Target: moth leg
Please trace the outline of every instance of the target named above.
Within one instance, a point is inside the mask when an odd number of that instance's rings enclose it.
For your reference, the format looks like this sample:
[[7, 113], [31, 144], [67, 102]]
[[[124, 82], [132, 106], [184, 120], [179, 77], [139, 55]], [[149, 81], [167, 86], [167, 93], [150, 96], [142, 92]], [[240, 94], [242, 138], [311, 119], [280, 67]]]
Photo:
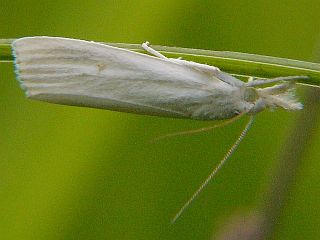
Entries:
[[246, 84], [247, 87], [250, 87], [262, 85], [266, 84], [273, 83], [281, 81], [294, 81], [300, 79], [307, 79], [310, 77], [304, 76], [288, 76], [286, 77], [279, 77], [268, 79], [260, 79], [248, 81]]
[[153, 55], [158, 57], [162, 59], [169, 59], [163, 55], [159, 52], [149, 46], [150, 43], [147, 41], [143, 43], [142, 46], [143, 49]]

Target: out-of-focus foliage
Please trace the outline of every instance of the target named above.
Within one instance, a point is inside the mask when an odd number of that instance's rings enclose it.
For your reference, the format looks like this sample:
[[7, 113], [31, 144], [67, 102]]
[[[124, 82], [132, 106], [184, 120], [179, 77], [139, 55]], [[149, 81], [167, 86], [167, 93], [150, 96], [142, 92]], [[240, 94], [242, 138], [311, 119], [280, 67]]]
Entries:
[[[228, 127], [197, 135], [177, 137], [152, 144], [148, 140], [165, 133], [205, 126], [211, 123], [186, 120], [168, 119], [99, 110], [56, 105], [27, 100], [18, 86], [11, 63], [0, 63], [0, 239], [199, 239], [214, 239], [215, 234], [236, 214], [254, 209], [261, 204], [267, 184], [272, 183], [271, 172], [277, 165], [277, 156], [288, 133], [298, 113], [279, 111], [260, 113], [251, 131], [229, 163], [224, 167], [214, 180], [174, 225], [170, 225], [171, 218], [218, 162], [235, 139], [247, 119], [243, 119]], [[286, 3], [279, 1], [193, 1], [189, 0], [165, 1], [131, 1], [127, 0], [113, 1], [51, 1], [47, 2], [2, 0], [0, 6], [0, 38], [14, 38], [39, 35], [60, 36], [107, 42], [141, 43], [147, 40], [155, 44], [162, 45], [255, 53], [309, 61], [314, 56], [319, 44], [319, 14], [320, 6], [316, 0]], [[320, 192], [318, 185], [320, 173], [319, 137], [315, 137], [309, 153], [305, 158], [277, 231], [277, 239], [319, 239]], [[315, 136], [319, 136], [319, 129], [314, 129]], [[299, 93], [303, 96], [303, 87]]]

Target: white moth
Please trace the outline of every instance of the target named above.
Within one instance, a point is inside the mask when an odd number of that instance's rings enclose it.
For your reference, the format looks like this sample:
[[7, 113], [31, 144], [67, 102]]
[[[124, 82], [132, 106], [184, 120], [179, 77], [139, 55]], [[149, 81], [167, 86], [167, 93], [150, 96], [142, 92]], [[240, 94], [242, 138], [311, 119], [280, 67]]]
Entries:
[[[168, 58], [148, 46], [148, 43], [141, 44], [143, 48], [154, 56], [139, 53], [94, 42], [56, 37], [28, 37], [15, 40], [12, 44], [17, 76], [28, 98], [61, 104], [101, 108], [118, 111], [167, 117], [184, 118], [203, 120], [233, 119], [246, 113], [252, 117], [238, 139], [230, 149], [224, 158], [200, 187], [173, 218], [173, 223], [207, 184], [233, 152], [247, 132], [253, 121], [253, 115], [267, 108], [281, 107], [287, 110], [302, 110], [302, 104], [295, 99], [293, 92], [295, 85], [294, 80], [305, 77], [298, 76], [251, 80], [246, 83], [222, 71], [216, 67], [184, 60]], [[276, 82], [282, 82], [275, 85], [263, 88], [257, 88], [257, 86]]]

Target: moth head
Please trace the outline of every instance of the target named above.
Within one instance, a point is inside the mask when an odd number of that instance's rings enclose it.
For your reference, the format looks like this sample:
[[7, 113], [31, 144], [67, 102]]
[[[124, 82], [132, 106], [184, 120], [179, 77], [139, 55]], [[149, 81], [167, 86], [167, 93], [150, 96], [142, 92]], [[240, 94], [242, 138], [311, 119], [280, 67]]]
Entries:
[[254, 114], [259, 112], [267, 108], [274, 109], [278, 107], [288, 110], [302, 110], [303, 106], [297, 99], [295, 95], [295, 90], [296, 84], [292, 80], [291, 82], [287, 82], [279, 84], [269, 87], [262, 88], [246, 87], [244, 94], [245, 101], [249, 102], [253, 104], [251, 108], [248, 112], [250, 114]]

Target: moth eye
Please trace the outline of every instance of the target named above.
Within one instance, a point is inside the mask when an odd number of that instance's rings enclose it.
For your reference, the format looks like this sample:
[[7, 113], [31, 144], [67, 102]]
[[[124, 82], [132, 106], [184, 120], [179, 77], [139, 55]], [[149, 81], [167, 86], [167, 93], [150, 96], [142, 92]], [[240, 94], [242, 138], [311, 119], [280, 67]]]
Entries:
[[252, 88], [248, 87], [250, 88], [246, 88], [244, 92], [244, 99], [245, 101], [253, 103], [254, 102], [259, 98], [258, 94], [256, 90], [257, 89]]

